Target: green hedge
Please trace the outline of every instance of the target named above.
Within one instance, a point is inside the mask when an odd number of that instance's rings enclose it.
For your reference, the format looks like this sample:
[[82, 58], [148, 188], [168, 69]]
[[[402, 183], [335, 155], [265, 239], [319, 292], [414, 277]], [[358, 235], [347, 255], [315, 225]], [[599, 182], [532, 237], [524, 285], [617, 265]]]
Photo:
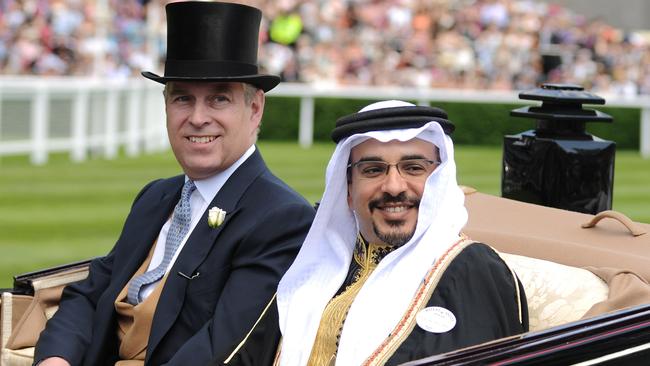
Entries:
[[[442, 102], [432, 104], [445, 110], [456, 127], [453, 137], [456, 144], [489, 145], [501, 145], [504, 135], [517, 133], [534, 128], [535, 124], [533, 119], [514, 118], [509, 115], [509, 111], [522, 106], [514, 104], [482, 104], [472, 103]], [[298, 136], [300, 102], [299, 98], [279, 97], [267, 97], [264, 119], [259, 139], [268, 140], [296, 140]], [[640, 110], [632, 108], [597, 107], [600, 111], [610, 114], [614, 119], [614, 123], [588, 123], [587, 132], [604, 139], [615, 141], [618, 149], [639, 149], [639, 132]], [[314, 140], [319, 141], [330, 141], [330, 134], [337, 118], [354, 112], [374, 101], [364, 99], [318, 98], [315, 102]]]

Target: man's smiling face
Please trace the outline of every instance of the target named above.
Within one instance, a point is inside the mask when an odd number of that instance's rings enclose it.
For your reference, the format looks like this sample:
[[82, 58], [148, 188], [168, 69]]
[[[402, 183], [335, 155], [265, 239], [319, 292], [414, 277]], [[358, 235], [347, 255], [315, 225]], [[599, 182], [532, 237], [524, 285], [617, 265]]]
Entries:
[[[355, 211], [358, 219], [361, 233], [367, 241], [398, 246], [405, 244], [414, 234], [418, 218], [419, 203], [424, 191], [427, 177], [438, 167], [438, 150], [432, 143], [417, 138], [404, 142], [395, 140], [385, 143], [371, 138], [351, 149], [348, 188], [348, 206]], [[388, 163], [387, 171], [384, 163]], [[396, 164], [400, 164], [399, 171]]]
[[172, 149], [179, 163], [188, 177], [195, 180], [207, 178], [226, 169], [242, 156], [247, 149], [255, 142], [264, 107], [264, 93], [259, 89], [246, 95], [248, 86], [237, 82], [179, 82], [173, 81], [166, 86], [165, 99], [168, 135]]

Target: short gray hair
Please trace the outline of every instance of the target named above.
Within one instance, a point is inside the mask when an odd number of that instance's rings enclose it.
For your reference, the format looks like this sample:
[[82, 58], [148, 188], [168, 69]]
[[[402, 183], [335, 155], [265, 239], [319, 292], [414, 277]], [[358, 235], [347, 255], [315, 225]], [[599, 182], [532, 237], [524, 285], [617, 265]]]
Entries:
[[243, 83], [244, 95], [245, 102], [248, 106], [249, 105], [251, 104], [256, 94], [259, 89], [258, 87], [248, 83]]

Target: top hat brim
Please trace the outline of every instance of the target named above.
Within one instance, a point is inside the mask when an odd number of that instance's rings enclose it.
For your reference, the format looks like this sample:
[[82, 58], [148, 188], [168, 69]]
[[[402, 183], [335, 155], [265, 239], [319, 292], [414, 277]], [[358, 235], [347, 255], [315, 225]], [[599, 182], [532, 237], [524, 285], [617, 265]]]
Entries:
[[212, 82], [242, 82], [251, 84], [261, 89], [265, 92], [267, 92], [272, 89], [280, 83], [280, 77], [273, 75], [266, 75], [262, 74], [250, 75], [226, 76], [216, 76], [212, 77], [208, 76], [203, 77], [197, 76], [186, 77], [180, 76], [160, 76], [151, 72], [145, 71], [140, 73], [141, 75], [151, 80], [164, 84], [170, 81], [189, 81]]

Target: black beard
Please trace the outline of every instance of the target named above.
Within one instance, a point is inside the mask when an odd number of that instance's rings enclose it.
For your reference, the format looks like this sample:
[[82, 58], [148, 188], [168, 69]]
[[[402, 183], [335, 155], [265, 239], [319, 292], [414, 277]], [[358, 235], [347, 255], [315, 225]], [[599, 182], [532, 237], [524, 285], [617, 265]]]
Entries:
[[[396, 247], [400, 247], [409, 241], [413, 236], [415, 232], [415, 228], [410, 232], [396, 232], [382, 233], [373, 221], [373, 230], [376, 236], [383, 242], [391, 246]], [[392, 227], [398, 227], [403, 225], [405, 223], [402, 221], [389, 221], [388, 224]]]
[[[373, 221], [373, 230], [376, 236], [382, 241], [387, 244], [395, 247], [399, 247], [405, 244], [412, 238], [415, 232], [415, 228], [410, 232], [392, 232], [384, 233], [380, 231], [376, 224]], [[372, 211], [380, 206], [390, 203], [401, 203], [419, 208], [420, 199], [407, 197], [405, 192], [401, 192], [398, 196], [393, 196], [385, 192], [382, 197], [369, 202], [369, 210]], [[398, 229], [406, 223], [402, 220], [391, 220], [386, 223], [392, 228]]]

